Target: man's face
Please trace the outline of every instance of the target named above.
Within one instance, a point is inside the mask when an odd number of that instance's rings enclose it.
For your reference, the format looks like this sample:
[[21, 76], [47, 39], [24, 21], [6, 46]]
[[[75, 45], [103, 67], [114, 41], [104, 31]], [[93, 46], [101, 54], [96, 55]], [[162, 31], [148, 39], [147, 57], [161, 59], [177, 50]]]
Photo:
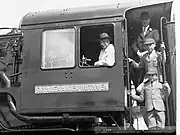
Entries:
[[142, 18], [141, 22], [142, 20], [142, 25], [143, 27], [147, 27], [150, 23], [150, 19], [148, 18]]
[[100, 42], [101, 46], [103, 49], [107, 48], [110, 42], [109, 39], [102, 39]]
[[152, 52], [154, 49], [155, 48], [155, 44], [151, 43], [153, 44], [145, 44], [145, 50], [149, 50], [147, 51]]

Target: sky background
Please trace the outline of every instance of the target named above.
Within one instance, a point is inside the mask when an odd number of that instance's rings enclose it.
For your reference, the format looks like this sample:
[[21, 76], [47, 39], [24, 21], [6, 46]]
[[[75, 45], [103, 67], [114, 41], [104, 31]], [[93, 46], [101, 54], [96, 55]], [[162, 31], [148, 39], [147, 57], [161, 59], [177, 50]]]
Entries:
[[1, 19], [0, 20], [0, 27], [18, 27], [19, 25], [19, 23], [23, 16], [30, 12], [40, 11], [43, 10], [58, 9], [76, 7], [86, 6], [97, 5], [104, 5], [114, 3], [124, 3], [135, 4], [140, 4], [144, 2], [148, 2], [165, 1], [163, 0], [0, 0], [1, 1], [0, 14]]
[[[19, 23], [23, 16], [30, 12], [34, 12], [38, 11], [54, 9], [59, 9], [75, 7], [89, 6], [96, 5], [103, 5], [115, 3], [126, 3], [135, 4], [133, 3], [139, 4], [151, 2], [156, 2], [165, 1], [163, 0], [0, 0], [1, 1], [0, 14], [0, 27], [18, 27], [19, 25]], [[176, 22], [176, 37], [178, 37], [179, 34], [180, 36], [180, 25], [177, 25], [178, 24], [180, 24], [180, 18], [178, 12], [178, 8], [179, 3], [178, 0], [174, 0], [175, 4]], [[177, 63], [176, 70], [177, 68], [177, 82], [180, 80], [180, 62], [178, 62], [178, 59], [176, 59]], [[180, 82], [179, 84], [177, 83], [177, 99], [180, 99], [180, 94], [178, 90], [179, 86], [180, 88]], [[177, 113], [179, 113], [180, 104], [177, 104]], [[180, 39], [176, 38], [176, 44], [180, 44]], [[179, 58], [180, 57], [180, 53], [177, 53], [176, 57], [177, 58]], [[177, 52], [180, 50], [180, 46], [177, 46]], [[0, 30], [0, 34], [3, 33], [7, 33], [5, 32]], [[179, 121], [180, 119], [178, 114], [177, 121]], [[178, 128], [177, 127], [177, 132], [180, 133]]]

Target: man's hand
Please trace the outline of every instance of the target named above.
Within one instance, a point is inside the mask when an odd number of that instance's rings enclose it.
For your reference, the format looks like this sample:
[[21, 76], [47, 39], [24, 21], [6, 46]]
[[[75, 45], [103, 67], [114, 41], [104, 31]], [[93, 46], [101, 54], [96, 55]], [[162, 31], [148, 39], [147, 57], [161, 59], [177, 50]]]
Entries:
[[100, 65], [98, 63], [98, 61], [93, 64], [96, 66]]
[[166, 81], [163, 85], [163, 89], [166, 90], [170, 89], [170, 87], [168, 83]]
[[99, 66], [103, 64], [102, 63], [101, 61], [98, 61], [94, 63], [95, 66]]
[[135, 61], [133, 59], [129, 58], [128, 57], [128, 61], [129, 63]]
[[140, 58], [144, 55], [141, 53], [141, 51], [140, 53], [138, 49], [137, 54]]
[[131, 91], [129, 90], [127, 90], [127, 95], [131, 96], [129, 95], [131, 95]]
[[137, 52], [137, 54], [141, 59], [145, 54], [149, 53], [149, 51], [139, 52], [139, 49]]
[[160, 45], [160, 48], [165, 49], [165, 45], [163, 41]]

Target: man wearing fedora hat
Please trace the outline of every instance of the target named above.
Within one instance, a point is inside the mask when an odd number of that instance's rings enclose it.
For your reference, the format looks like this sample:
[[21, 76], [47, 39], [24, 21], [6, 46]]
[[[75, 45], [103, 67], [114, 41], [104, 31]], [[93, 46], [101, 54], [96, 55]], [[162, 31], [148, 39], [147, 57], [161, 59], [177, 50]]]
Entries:
[[111, 44], [110, 43], [111, 36], [110, 38], [109, 35], [107, 33], [103, 33], [101, 34], [100, 35], [100, 44], [102, 49], [101, 49], [98, 61], [93, 64], [96, 66], [113, 66], [115, 62], [115, 50], [113, 45]]
[[150, 20], [151, 22], [150, 16], [148, 12], [142, 12], [140, 16], [141, 21], [142, 25], [142, 30], [137, 39], [132, 45], [132, 48], [135, 53], [141, 58], [145, 53], [147, 53], [145, 46], [144, 48], [144, 43], [145, 39], [149, 38], [153, 38], [155, 41], [157, 45], [159, 45], [159, 41], [160, 41], [159, 37], [159, 33], [157, 29], [154, 29], [150, 27]]
[[[140, 33], [136, 33], [138, 34], [137, 40], [136, 38], [134, 42], [133, 40], [133, 44], [131, 44], [131, 47], [133, 54], [132, 58], [133, 57], [138, 63], [144, 54], [148, 53], [147, 48], [144, 44], [144, 41], [149, 38], [153, 38], [156, 43], [155, 45], [156, 50], [160, 49], [159, 48], [160, 43], [159, 34], [158, 30], [150, 27], [150, 23], [151, 21], [149, 12], [141, 12], [140, 17], [141, 22], [141, 26]], [[136, 87], [141, 83], [143, 78], [145, 74], [145, 71], [141, 69], [141, 70], [131, 67], [130, 70], [130, 75]]]

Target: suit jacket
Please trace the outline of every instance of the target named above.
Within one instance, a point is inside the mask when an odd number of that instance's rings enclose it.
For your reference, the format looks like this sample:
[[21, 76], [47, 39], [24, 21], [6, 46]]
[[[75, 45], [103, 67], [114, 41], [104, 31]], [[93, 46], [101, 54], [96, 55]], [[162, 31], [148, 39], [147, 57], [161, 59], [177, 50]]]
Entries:
[[[153, 108], [156, 110], [161, 111], [165, 111], [164, 99], [165, 95], [165, 90], [163, 88], [162, 83], [161, 83], [157, 81], [155, 82], [154, 86], [152, 86], [150, 81], [146, 83], [143, 83], [138, 87], [142, 87], [140, 88], [136, 88], [138, 89], [142, 89], [138, 91], [141, 91], [140, 96], [136, 96], [132, 98], [140, 101], [145, 101], [145, 107], [147, 111], [149, 111], [153, 110]], [[168, 92], [169, 94], [171, 90], [169, 86], [167, 90]]]
[[132, 48], [134, 52], [137, 52], [139, 50], [141, 52], [145, 51], [145, 49], [143, 45], [144, 45], [144, 43], [145, 39], [149, 38], [153, 38], [155, 40], [157, 48], [159, 48], [158, 44], [159, 46], [159, 39], [160, 41], [159, 37], [159, 33], [157, 29], [153, 29], [149, 27], [146, 33], [146, 35], [142, 34], [144, 33], [142, 31], [136, 41], [132, 44]]

